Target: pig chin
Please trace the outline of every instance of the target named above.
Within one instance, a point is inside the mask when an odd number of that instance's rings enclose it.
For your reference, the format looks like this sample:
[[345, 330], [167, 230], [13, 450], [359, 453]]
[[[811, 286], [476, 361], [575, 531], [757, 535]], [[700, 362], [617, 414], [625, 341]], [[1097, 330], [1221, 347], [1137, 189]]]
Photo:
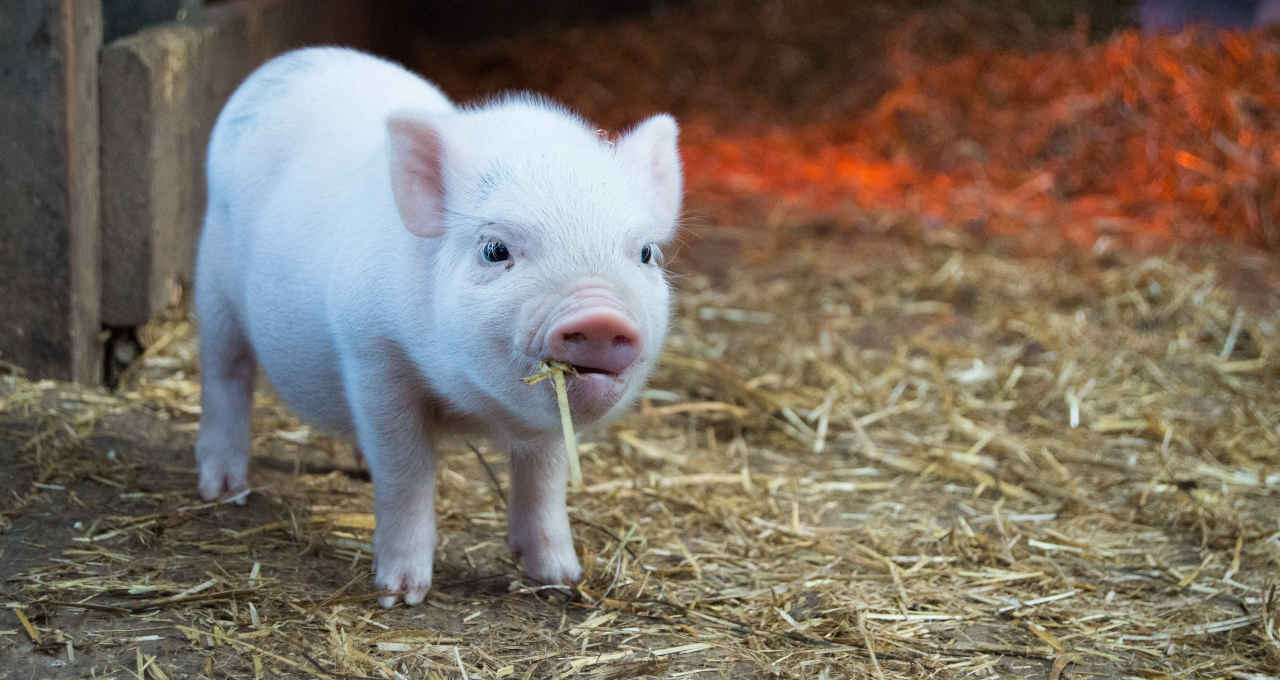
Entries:
[[566, 385], [571, 414], [575, 423], [582, 424], [594, 423], [606, 417], [615, 407], [620, 405], [628, 390], [628, 381], [624, 375], [595, 373], [566, 376]]

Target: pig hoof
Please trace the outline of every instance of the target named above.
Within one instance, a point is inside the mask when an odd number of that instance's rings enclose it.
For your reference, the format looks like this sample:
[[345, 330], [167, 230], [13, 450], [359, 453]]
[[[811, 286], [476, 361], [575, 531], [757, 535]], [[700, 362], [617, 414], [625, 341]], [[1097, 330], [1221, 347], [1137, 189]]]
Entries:
[[386, 591], [393, 591], [393, 594], [381, 596], [378, 600], [380, 605], [384, 608], [391, 608], [402, 598], [406, 605], [415, 606], [423, 602], [429, 589], [429, 584], [408, 587], [404, 585], [393, 587], [382, 585], [380, 578], [379, 585]]
[[579, 583], [582, 578], [582, 570], [576, 555], [571, 548], [559, 551], [547, 550], [536, 552], [524, 552], [521, 559], [523, 571], [531, 579], [539, 583], [550, 585], [571, 585]]
[[[201, 462], [199, 469], [199, 481], [198, 488], [200, 496], [207, 501], [215, 500], [225, 492], [235, 492], [247, 488], [247, 469], [232, 469], [237, 467], [222, 459], [212, 458]], [[244, 505], [246, 497], [242, 496], [235, 501], [237, 505]]]
[[415, 606], [423, 602], [431, 584], [433, 560], [409, 557], [393, 558], [379, 558], [376, 568], [377, 573], [375, 584], [381, 590], [395, 593], [379, 597], [379, 604], [386, 609], [392, 607], [402, 598], [406, 605]]
[[413, 606], [420, 604], [424, 601], [427, 590], [423, 589], [411, 589], [392, 595], [383, 596], [378, 599], [380, 605], [384, 608], [391, 608], [395, 606], [402, 596], [406, 605]]

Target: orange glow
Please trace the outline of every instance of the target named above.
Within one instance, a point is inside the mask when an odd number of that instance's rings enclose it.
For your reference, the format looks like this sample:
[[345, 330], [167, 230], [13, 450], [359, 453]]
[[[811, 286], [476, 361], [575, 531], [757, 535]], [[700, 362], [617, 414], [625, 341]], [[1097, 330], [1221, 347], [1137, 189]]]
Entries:
[[970, 54], [947, 63], [924, 66], [883, 97], [876, 109], [856, 119], [816, 122], [765, 131], [723, 131], [710, 120], [689, 124], [682, 144], [692, 203], [710, 206], [781, 205], [790, 216], [840, 217], [851, 209], [902, 211], [949, 224], [976, 225], [994, 234], [1013, 234], [1030, 228], [1056, 228], [1073, 240], [1088, 244], [1102, 234], [1149, 246], [1173, 238], [1202, 238], [1216, 234], [1243, 242], [1280, 247], [1280, 34], [1228, 34], [1221, 41], [1193, 33], [1148, 39], [1130, 32], [1104, 43], [1030, 55]]

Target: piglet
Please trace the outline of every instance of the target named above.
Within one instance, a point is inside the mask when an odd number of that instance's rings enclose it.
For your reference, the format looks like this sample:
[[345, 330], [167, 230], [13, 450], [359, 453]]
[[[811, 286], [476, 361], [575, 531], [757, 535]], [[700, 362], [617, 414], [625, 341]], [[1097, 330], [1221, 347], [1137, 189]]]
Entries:
[[285, 54], [263, 65], [238, 88], [216, 121], [207, 156], [208, 204], [198, 254], [194, 297], [202, 348], [203, 412], [196, 449], [200, 494], [208, 500], [247, 487], [253, 385], [259, 364], [282, 399], [307, 421], [330, 431], [352, 433], [369, 466], [375, 493], [374, 565], [377, 586], [397, 594], [379, 599], [383, 606], [421, 603], [431, 584], [436, 533], [434, 505], [437, 439], [451, 433], [486, 436], [510, 454], [509, 542], [530, 579], [549, 584], [571, 584], [582, 577], [565, 508], [567, 464], [552, 381], [531, 386], [521, 381], [545, 360], [562, 360], [578, 370], [567, 378], [570, 410], [579, 427], [609, 420], [635, 398], [655, 363], [668, 327], [671, 300], [661, 249], [675, 234], [683, 193], [676, 124], [670, 115], [655, 115], [612, 142], [558, 103], [527, 93], [456, 108], [436, 87], [394, 63], [344, 48], [308, 48]]

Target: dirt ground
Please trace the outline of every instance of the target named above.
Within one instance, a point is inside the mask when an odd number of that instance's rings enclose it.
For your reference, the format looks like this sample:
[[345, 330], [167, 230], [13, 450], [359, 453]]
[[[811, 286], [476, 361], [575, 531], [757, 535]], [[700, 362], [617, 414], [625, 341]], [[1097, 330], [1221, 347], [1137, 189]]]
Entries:
[[[1246, 299], [1224, 279], [1264, 280], [1277, 262], [1263, 256], [1141, 258], [1121, 253], [1021, 260], [994, 247], [875, 237], [823, 239], [820, 228], [787, 230], [804, 248], [771, 246], [764, 230], [704, 230], [675, 255], [681, 297], [666, 359], [638, 409], [584, 447], [585, 489], [570, 492], [571, 517], [587, 576], [578, 594], [525, 585], [505, 546], [503, 501], [475, 454], [462, 441], [448, 447], [439, 498], [441, 537], [435, 586], [423, 607], [383, 610], [374, 602], [369, 567], [371, 488], [345, 445], [305, 429], [262, 392], [255, 418], [254, 490], [244, 507], [197, 498], [191, 453], [198, 414], [194, 337], [181, 317], [151, 327], [148, 353], [120, 395], [0, 377], [0, 503], [1, 678], [448, 677], [1261, 677], [1277, 668], [1275, 581], [1280, 569], [1280, 401], [1275, 394], [1280, 291], [1251, 286]], [[501, 453], [479, 448], [504, 484]]]

